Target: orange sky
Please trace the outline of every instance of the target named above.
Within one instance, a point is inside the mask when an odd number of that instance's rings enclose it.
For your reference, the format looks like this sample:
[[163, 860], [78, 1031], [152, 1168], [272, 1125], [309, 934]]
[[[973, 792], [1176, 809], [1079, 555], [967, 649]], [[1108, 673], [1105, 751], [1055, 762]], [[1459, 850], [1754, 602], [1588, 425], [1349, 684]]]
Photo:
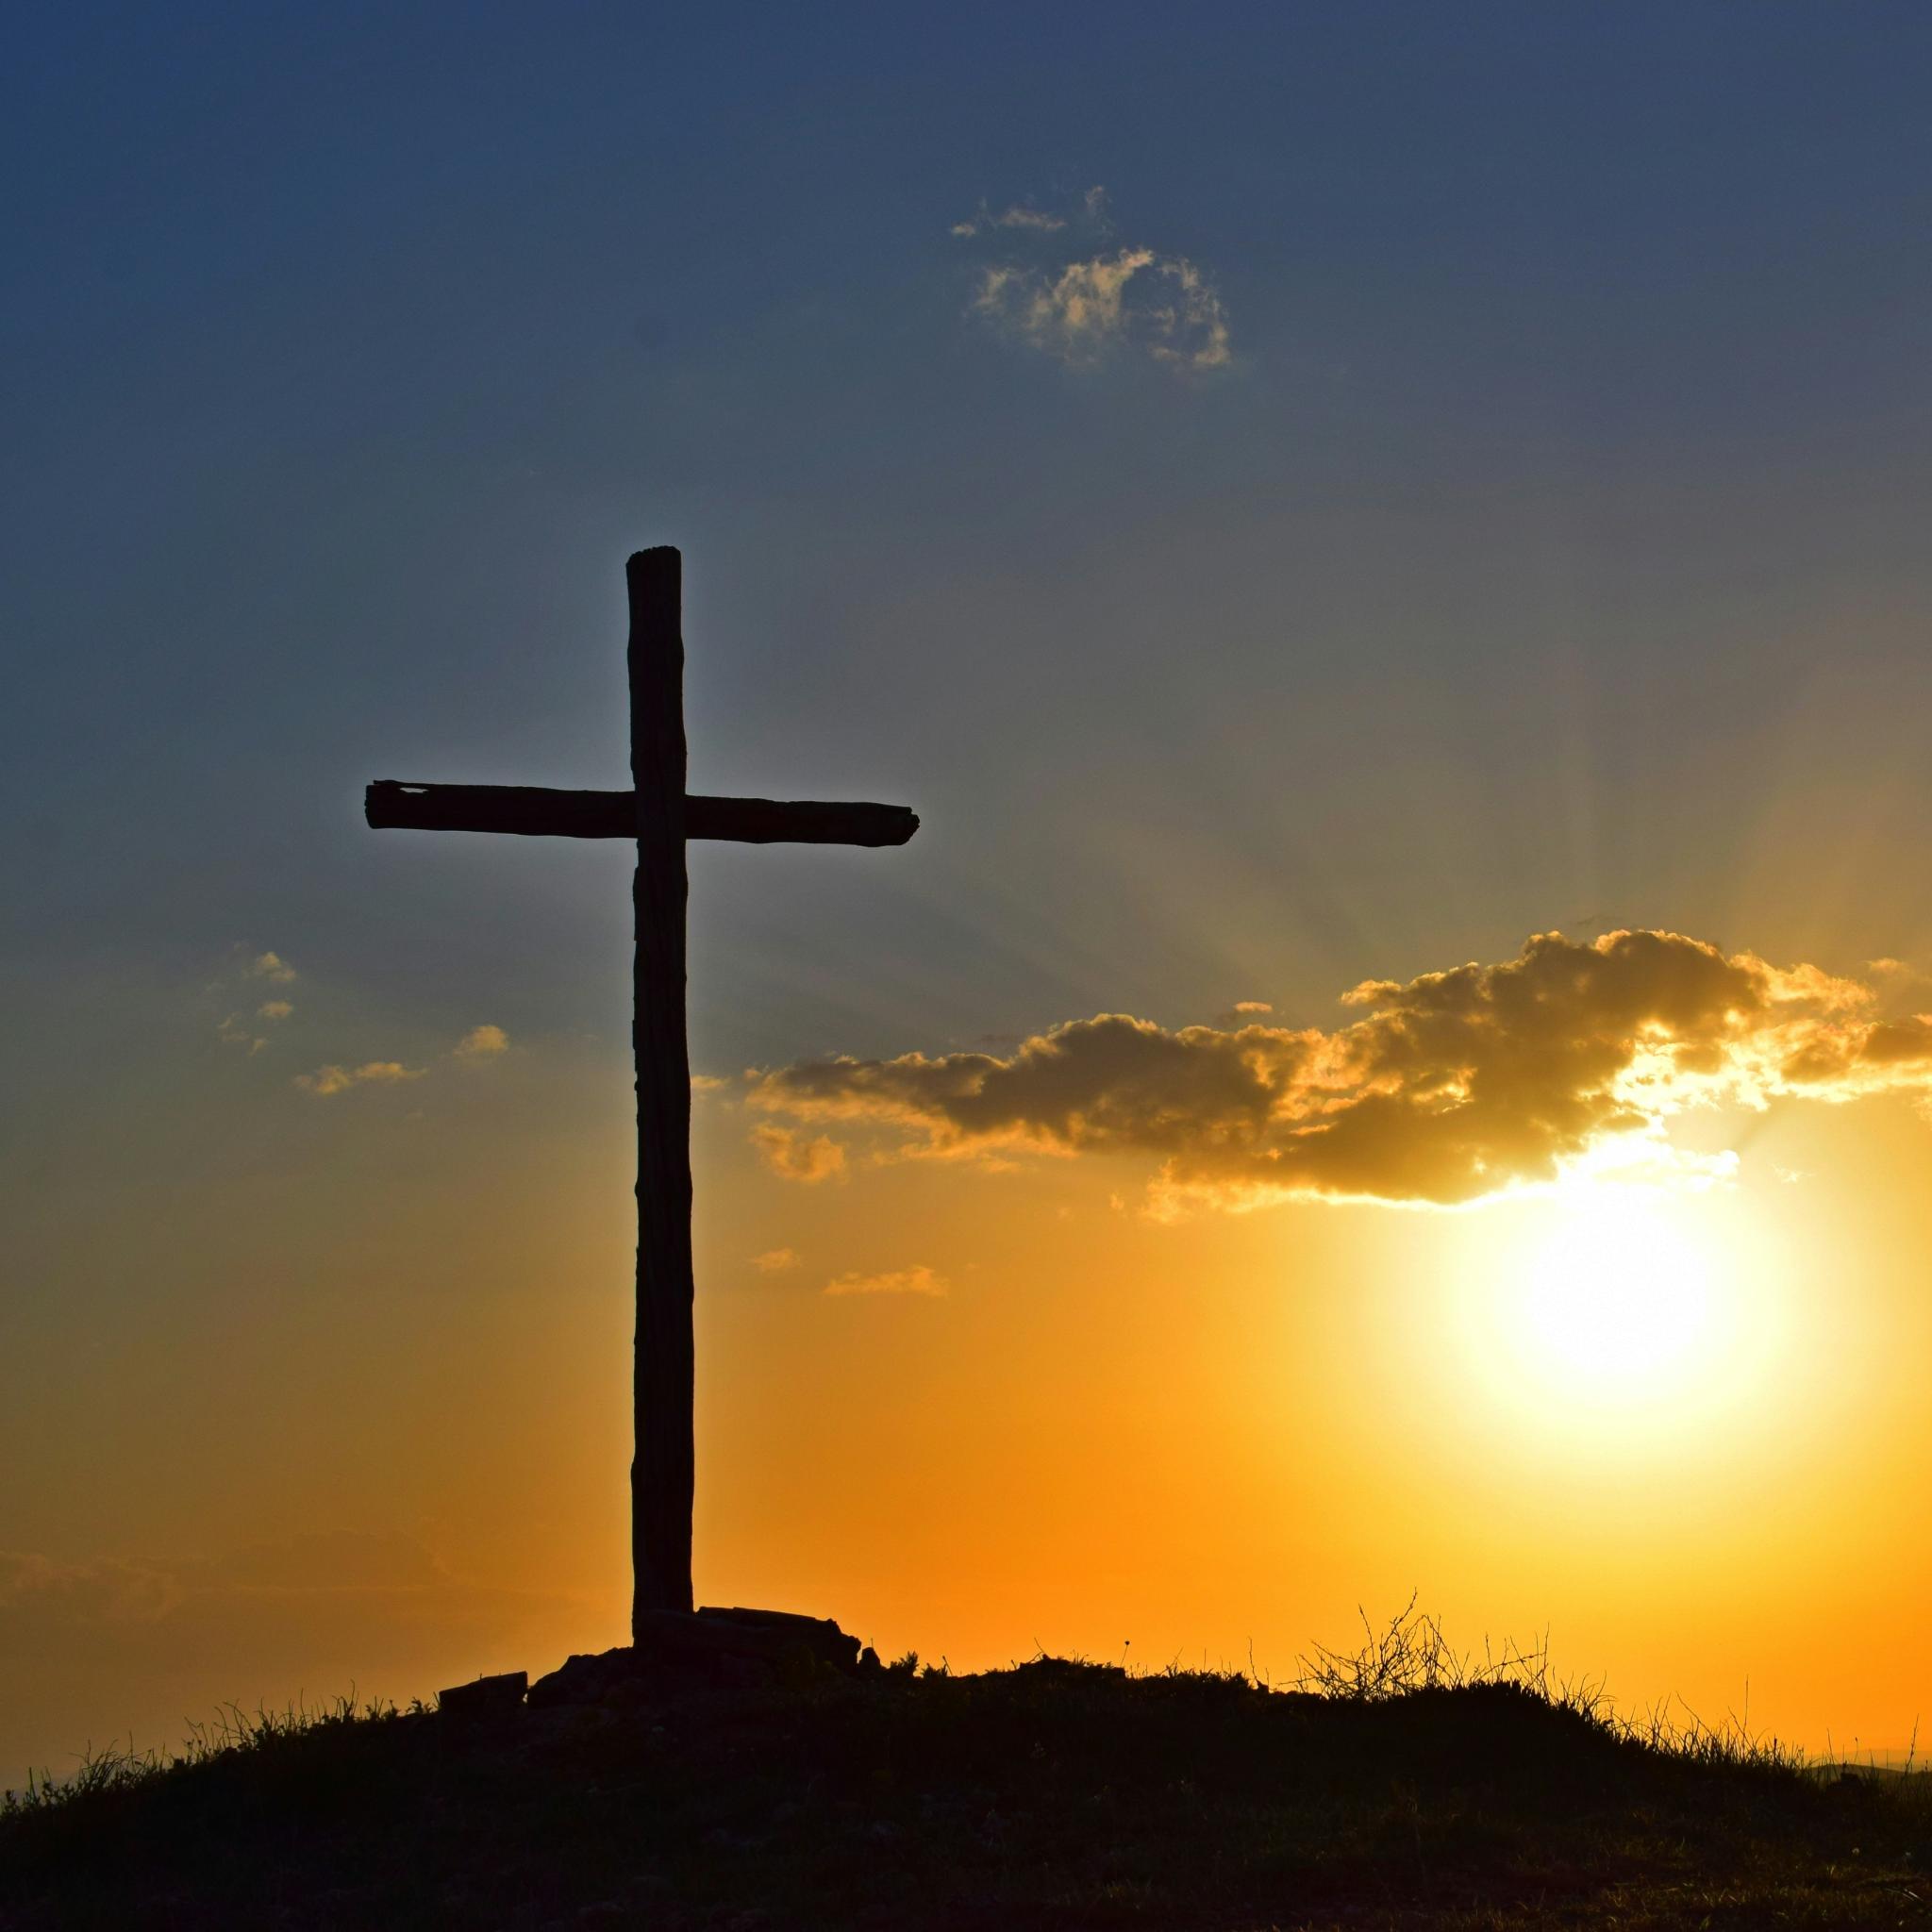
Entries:
[[[698, 1093], [699, 1597], [831, 1613], [878, 1645], [980, 1667], [1044, 1648], [1161, 1663], [1177, 1655], [1291, 1676], [1299, 1653], [1418, 1594], [1463, 1643], [1548, 1636], [1558, 1670], [1602, 1677], [1626, 1704], [1679, 1697], [1705, 1717], [1739, 1709], [1794, 1742], [1902, 1745], [1917, 1715], [1911, 1610], [1929, 1577], [1916, 1524], [1932, 1458], [1922, 1418], [1929, 1322], [1921, 1288], [1932, 1214], [1916, 1184], [1928, 1133], [1908, 1094], [1773, 1099], [1764, 1113], [1710, 1105], [1672, 1120], [1639, 1167], [1445, 1209], [1357, 1200], [1167, 1204], [1146, 1152], [981, 1150], [908, 1159], [849, 1122], [844, 1164], [812, 1180], [779, 1174], [756, 1143], [762, 1073]], [[68, 1238], [69, 1267], [150, 1270], [151, 1297], [85, 1343], [92, 1399], [77, 1429], [65, 1388], [31, 1391], [12, 1423], [42, 1470], [25, 1537], [57, 1554], [13, 1560], [5, 1605], [11, 1655], [34, 1660], [10, 1721], [14, 1750], [48, 1759], [122, 1730], [159, 1742], [221, 1698], [425, 1691], [484, 1669], [532, 1668], [622, 1640], [627, 1607], [628, 1091], [604, 1044], [505, 1041], [499, 1051], [401, 1054], [419, 1077], [321, 1091], [245, 1053], [225, 1059], [253, 1171], [227, 1182], [185, 1168], [163, 1254], [125, 1224]]]

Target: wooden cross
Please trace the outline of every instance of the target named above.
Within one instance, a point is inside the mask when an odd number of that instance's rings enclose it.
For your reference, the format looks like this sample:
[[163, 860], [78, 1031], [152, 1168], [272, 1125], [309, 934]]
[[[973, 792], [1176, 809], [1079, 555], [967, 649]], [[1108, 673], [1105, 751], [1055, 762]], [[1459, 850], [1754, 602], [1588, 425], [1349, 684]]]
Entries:
[[637, 1298], [634, 1376], [635, 1454], [632, 1469], [634, 1595], [633, 1633], [650, 1612], [692, 1610], [691, 1536], [694, 1458], [690, 1072], [685, 1023], [687, 839], [896, 846], [912, 838], [920, 820], [907, 808], [867, 803], [780, 802], [687, 794], [682, 691], [681, 558], [675, 547], [658, 547], [630, 556], [626, 565], [632, 789], [622, 792], [375, 781], [366, 788], [365, 815], [370, 826], [634, 840], [634, 1041], [639, 1143]]

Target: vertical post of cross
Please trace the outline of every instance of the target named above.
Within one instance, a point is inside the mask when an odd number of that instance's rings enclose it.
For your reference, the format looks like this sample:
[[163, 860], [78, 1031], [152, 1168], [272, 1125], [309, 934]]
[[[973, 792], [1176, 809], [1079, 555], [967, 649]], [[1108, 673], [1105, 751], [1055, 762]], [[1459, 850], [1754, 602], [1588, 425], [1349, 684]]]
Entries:
[[630, 624], [627, 655], [637, 854], [634, 891], [634, 1046], [639, 1141], [637, 1294], [634, 1374], [635, 1448], [632, 1469], [634, 1620], [653, 1611], [689, 1612], [692, 1608], [691, 1519], [694, 1487], [691, 1100], [686, 1032], [686, 743], [682, 706], [681, 558], [666, 545], [633, 554], [625, 565]]

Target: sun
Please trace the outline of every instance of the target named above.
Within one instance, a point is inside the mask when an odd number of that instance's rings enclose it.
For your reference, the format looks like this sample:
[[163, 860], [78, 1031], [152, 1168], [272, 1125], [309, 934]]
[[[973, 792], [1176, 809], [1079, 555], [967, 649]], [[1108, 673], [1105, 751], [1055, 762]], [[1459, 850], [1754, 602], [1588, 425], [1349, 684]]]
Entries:
[[1532, 1352], [1564, 1378], [1609, 1394], [1633, 1394], [1676, 1381], [1710, 1351], [1719, 1313], [1721, 1260], [1662, 1197], [1638, 1187], [1596, 1185], [1580, 1189], [1526, 1257], [1521, 1307]]
[[1482, 1280], [1465, 1306], [1475, 1319], [1466, 1333], [1480, 1353], [1483, 1379], [1510, 1408], [1564, 1433], [1582, 1430], [1600, 1441], [1602, 1426], [1641, 1424], [1646, 1440], [1733, 1403], [1756, 1385], [1775, 1296], [1756, 1242], [1740, 1232], [1737, 1202], [1714, 1198], [1712, 1191], [1641, 1178], [1574, 1173], [1556, 1187], [1504, 1208], [1472, 1256]]
[[1440, 1388], [1457, 1391], [1458, 1425], [1498, 1434], [1519, 1451], [1529, 1443], [1591, 1459], [1731, 1451], [1761, 1427], [1783, 1427], [1809, 1375], [1805, 1342], [1816, 1339], [1807, 1291], [1757, 1190], [1743, 1185], [1595, 1170], [1456, 1218], [1458, 1239], [1446, 1273], [1448, 1325], [1433, 1332], [1437, 1350], [1418, 1328], [1416, 1364]]

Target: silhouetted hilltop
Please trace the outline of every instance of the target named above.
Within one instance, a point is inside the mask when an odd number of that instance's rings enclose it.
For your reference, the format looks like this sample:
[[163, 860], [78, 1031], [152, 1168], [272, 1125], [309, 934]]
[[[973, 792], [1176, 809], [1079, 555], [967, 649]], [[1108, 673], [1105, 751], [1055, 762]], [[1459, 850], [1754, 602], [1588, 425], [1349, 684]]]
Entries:
[[1047, 1658], [976, 1676], [917, 1670], [915, 1660], [848, 1674], [799, 1650], [736, 1685], [708, 1673], [578, 1667], [573, 1701], [530, 1705], [513, 1694], [476, 1699], [471, 1714], [425, 1709], [254, 1724], [227, 1747], [161, 1772], [100, 1771], [90, 1789], [13, 1808], [0, 1823], [0, 1927], [508, 1927], [799, 1928], [838, 1927], [1408, 1927], [1893, 1925], [1928, 1921], [1931, 1820], [1922, 1781], [1823, 1781], [1782, 1756], [1707, 1737], [1649, 1741], [1530, 1675], [1461, 1683], [1331, 1677], [1326, 1691], [1269, 1691], [1238, 1675], [1176, 1671], [1137, 1677], [1113, 1667]]

